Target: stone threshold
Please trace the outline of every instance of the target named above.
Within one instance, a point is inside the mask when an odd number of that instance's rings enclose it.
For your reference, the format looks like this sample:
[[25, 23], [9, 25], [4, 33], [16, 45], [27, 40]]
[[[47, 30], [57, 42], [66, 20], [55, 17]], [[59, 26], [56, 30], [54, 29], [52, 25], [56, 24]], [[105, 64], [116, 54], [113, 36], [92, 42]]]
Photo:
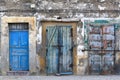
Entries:
[[8, 74], [6, 75], [11, 76], [28, 76], [29, 75], [29, 71], [10, 71], [6, 73]]

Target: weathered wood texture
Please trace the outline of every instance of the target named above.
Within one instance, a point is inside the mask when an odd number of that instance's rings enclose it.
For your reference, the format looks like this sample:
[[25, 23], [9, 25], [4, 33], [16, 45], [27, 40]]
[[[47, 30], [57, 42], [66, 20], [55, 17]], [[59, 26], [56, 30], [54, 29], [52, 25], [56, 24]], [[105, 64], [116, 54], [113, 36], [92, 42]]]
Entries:
[[[61, 43], [68, 46], [63, 47], [61, 50], [63, 50], [63, 54], [64, 53], [62, 57], [59, 59], [61, 59], [60, 61], [64, 64], [66, 64], [69, 59], [69, 58], [66, 57], [69, 56], [67, 57], [72, 56], [69, 54], [69, 50], [68, 53], [68, 55], [66, 51], [69, 49], [70, 49], [71, 45], [73, 44], [71, 40], [74, 39], [76, 39], [77, 29], [77, 22], [66, 22], [52, 21], [53, 22], [49, 21], [42, 21], [42, 52], [40, 54], [40, 69], [41, 67], [40, 71], [44, 73], [46, 73], [46, 67], [47, 69], [46, 61], [47, 63], [46, 58], [46, 48], [47, 50], [46, 43], [48, 42], [49, 45], [49, 41], [47, 41], [45, 40], [49, 40], [51, 39], [46, 39], [46, 36], [48, 33], [53, 33], [55, 28], [58, 28], [53, 26], [58, 25], [63, 25], [61, 26], [57, 26], [59, 27], [59, 31], [58, 29], [59, 33], [58, 35], [58, 32], [55, 32], [56, 34], [55, 33], [53, 40], [54, 38], [54, 42], [51, 42], [53, 46], [54, 43], [54, 45], [58, 45], [58, 42], [57, 41], [58, 39], [57, 34], [58, 36], [60, 33], [60, 37], [64, 39], [59, 42], [60, 43]], [[76, 63], [77, 58], [76, 60], [77, 55], [76, 50], [77, 50], [76, 47], [73, 47], [73, 52], [72, 54], [73, 56], [72, 55], [73, 59], [73, 71], [75, 75], [76, 72], [77, 66]], [[48, 51], [50, 52], [48, 53], [54, 53], [50, 55], [48, 59], [50, 58], [53, 59], [53, 56], [55, 60], [57, 57], [55, 59], [55, 57], [58, 53], [57, 49], [55, 48], [57, 47], [50, 47]], [[60, 68], [60, 71], [67, 71], [67, 69], [64, 65], [60, 65], [66, 69], [64, 70], [61, 69], [63, 68]], [[53, 67], [54, 66], [54, 70], [55, 69], [57, 69], [55, 68], [59, 66], [52, 65], [49, 65], [49, 67]], [[66, 27], [68, 26], [70, 26], [70, 24], [72, 29], [73, 29], [72, 33], [70, 32], [72, 31], [68, 28]], [[57, 65], [56, 60], [52, 61], [48, 64], [51, 64], [56, 63]], [[70, 36], [72, 34], [73, 35], [72, 39], [70, 39], [70, 37], [66, 37], [66, 36]], [[49, 29], [47, 28], [51, 29], [50, 31], [52, 32], [47, 31], [47, 32], [46, 34], [46, 29]], [[61, 61], [63, 60], [62, 58], [66, 59], [67, 60]], [[47, 38], [50, 38], [49, 35]], [[55, 70], [55, 71], [53, 70], [55, 72], [57, 71]], [[52, 26], [54, 27], [49, 27]], [[53, 49], [55, 50], [50, 50]], [[65, 27], [63, 27], [64, 25]], [[71, 44], [69, 44], [70, 42]], [[50, 72], [52, 72], [51, 70]]]
[[47, 33], [46, 38], [47, 38], [46, 43], [47, 50], [46, 55], [47, 56], [46, 59], [47, 65], [46, 63], [47, 67], [47, 73], [57, 73], [57, 72], [61, 73], [72, 72], [72, 66], [69, 65], [72, 65], [73, 62], [72, 61], [72, 37], [71, 33], [72, 29], [71, 26], [57, 25], [53, 26], [48, 27], [50, 26], [48, 26], [46, 30]]

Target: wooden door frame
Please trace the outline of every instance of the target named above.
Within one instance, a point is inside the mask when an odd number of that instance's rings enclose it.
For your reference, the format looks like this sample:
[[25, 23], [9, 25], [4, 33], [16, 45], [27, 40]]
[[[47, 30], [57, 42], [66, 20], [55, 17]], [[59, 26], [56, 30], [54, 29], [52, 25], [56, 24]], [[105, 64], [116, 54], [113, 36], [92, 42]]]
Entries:
[[[40, 54], [40, 72], [44, 74], [46, 74], [46, 66], [47, 68], [46, 63], [46, 28], [50, 26], [59, 25], [64, 25], [62, 26], [71, 25], [73, 30], [73, 31], [72, 35], [73, 33], [73, 40], [74, 40], [78, 41], [76, 40], [77, 38], [77, 22], [79, 21], [66, 21], [68, 22], [64, 21], [47, 21], [45, 20], [44, 22], [44, 20], [40, 23], [42, 23], [42, 48]], [[77, 74], [77, 46], [74, 46], [73, 49], [73, 74]]]

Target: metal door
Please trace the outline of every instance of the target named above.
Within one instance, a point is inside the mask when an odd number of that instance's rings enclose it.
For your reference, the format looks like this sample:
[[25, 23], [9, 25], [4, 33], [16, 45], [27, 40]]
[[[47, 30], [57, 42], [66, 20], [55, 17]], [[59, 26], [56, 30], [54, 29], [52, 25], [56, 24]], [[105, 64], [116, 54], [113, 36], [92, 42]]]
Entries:
[[72, 74], [72, 63], [73, 65], [72, 58], [72, 27], [70, 26], [49, 26], [48, 28], [47, 26], [46, 33], [46, 45], [47, 47], [46, 52], [47, 56], [46, 58], [47, 62], [46, 66], [47, 64], [47, 72], [48, 74], [53, 73], [68, 74]]
[[28, 71], [29, 69], [29, 51], [28, 51], [29, 49], [28, 44], [29, 44], [28, 39], [28, 24], [26, 23], [14, 24], [10, 23], [12, 24], [9, 24], [9, 45], [10, 55], [9, 59], [10, 61], [9, 66], [10, 64], [10, 70], [13, 71]]

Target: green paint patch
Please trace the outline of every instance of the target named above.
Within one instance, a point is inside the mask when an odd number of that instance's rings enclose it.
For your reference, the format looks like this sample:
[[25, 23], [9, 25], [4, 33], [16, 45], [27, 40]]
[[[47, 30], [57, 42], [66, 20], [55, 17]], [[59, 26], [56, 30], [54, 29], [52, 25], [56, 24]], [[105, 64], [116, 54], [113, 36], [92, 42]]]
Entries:
[[94, 23], [109, 23], [109, 21], [105, 20], [95, 20]]

